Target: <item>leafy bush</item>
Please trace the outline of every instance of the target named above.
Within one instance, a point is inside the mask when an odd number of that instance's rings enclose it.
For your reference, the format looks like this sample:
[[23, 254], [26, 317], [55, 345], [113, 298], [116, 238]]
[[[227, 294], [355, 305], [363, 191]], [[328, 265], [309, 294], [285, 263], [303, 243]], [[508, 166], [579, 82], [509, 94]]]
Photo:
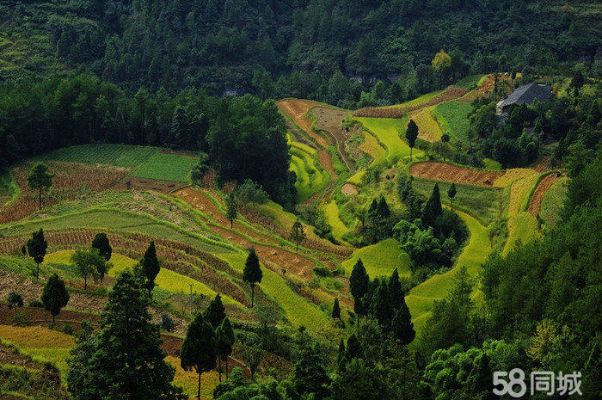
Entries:
[[7, 303], [9, 307], [10, 308], [17, 307], [21, 307], [24, 305], [23, 298], [20, 293], [14, 292], [10, 292], [7, 297]]
[[43, 308], [44, 307], [43, 303], [39, 300], [33, 300], [29, 302], [29, 307]]
[[243, 204], [252, 203], [263, 204], [267, 202], [269, 198], [267, 194], [260, 185], [249, 179], [246, 179], [242, 184], [238, 186], [235, 193], [237, 200]]
[[160, 328], [171, 333], [175, 329], [175, 324], [173, 320], [170, 315], [166, 314], [162, 314], [161, 317]]

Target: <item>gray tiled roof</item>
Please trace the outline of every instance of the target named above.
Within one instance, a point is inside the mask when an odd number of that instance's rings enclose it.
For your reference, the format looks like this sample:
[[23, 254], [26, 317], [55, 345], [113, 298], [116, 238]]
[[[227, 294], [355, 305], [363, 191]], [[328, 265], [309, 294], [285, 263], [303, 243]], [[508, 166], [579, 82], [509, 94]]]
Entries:
[[501, 107], [504, 107], [515, 104], [519, 104], [532, 103], [537, 100], [542, 101], [548, 100], [553, 97], [552, 89], [549, 85], [534, 83], [523, 85], [518, 88], [514, 91], [502, 102]]

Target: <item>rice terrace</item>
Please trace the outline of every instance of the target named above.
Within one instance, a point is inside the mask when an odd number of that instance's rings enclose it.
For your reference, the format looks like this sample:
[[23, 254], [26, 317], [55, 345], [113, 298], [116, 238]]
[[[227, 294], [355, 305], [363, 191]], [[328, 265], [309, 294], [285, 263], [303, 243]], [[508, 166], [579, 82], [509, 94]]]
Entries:
[[[415, 400], [522, 398], [601, 398], [602, 390], [601, 308], [602, 248], [602, 9], [596, 2], [484, 1], [477, 3], [388, 1], [215, 2], [58, 0], [0, 3], [0, 400], [189, 400]], [[540, 372], [555, 377], [547, 392], [533, 382]]]

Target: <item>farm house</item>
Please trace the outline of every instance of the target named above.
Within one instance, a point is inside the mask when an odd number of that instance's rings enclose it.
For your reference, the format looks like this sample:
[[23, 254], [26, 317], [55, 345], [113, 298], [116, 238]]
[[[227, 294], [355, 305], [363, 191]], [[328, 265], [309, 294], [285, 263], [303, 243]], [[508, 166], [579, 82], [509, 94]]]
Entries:
[[552, 89], [549, 85], [532, 82], [521, 86], [515, 90], [505, 99], [497, 103], [496, 108], [497, 115], [506, 116], [514, 105], [531, 104], [537, 101], [546, 101], [550, 99], [554, 96]]

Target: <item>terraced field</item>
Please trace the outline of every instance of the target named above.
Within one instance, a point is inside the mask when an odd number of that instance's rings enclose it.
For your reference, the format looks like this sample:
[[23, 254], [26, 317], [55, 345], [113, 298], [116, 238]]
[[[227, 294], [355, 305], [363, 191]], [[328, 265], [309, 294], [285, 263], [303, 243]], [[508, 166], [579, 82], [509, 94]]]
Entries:
[[[386, 158], [375, 160], [375, 163], [386, 161], [387, 164], [392, 165], [401, 159], [409, 158], [410, 152], [410, 146], [400, 137], [400, 132], [403, 136], [408, 120], [406, 119], [378, 118], [356, 118], [363, 126], [373, 134], [386, 150]], [[419, 150], [415, 148], [413, 154], [416, 158], [420, 158], [424, 154]]]
[[345, 270], [346, 274], [350, 274], [353, 267], [359, 259], [361, 259], [371, 279], [378, 277], [389, 277], [396, 268], [400, 276], [410, 277], [411, 273], [409, 256], [401, 250], [399, 243], [394, 239], [387, 239], [376, 244], [364, 247], [353, 252], [352, 257], [342, 263]]

